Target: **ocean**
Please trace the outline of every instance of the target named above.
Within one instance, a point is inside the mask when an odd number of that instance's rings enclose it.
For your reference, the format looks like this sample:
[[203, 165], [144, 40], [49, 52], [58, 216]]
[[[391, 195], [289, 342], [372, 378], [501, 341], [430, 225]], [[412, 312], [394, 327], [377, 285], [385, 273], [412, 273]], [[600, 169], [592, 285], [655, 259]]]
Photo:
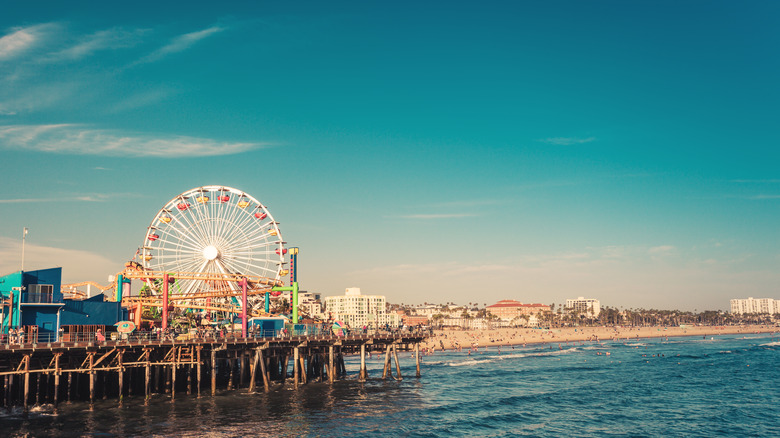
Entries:
[[178, 394], [175, 401], [158, 394], [146, 405], [142, 398], [127, 397], [120, 408], [116, 400], [99, 400], [92, 409], [88, 403], [61, 404], [55, 414], [51, 406], [35, 407], [25, 419], [18, 410], [0, 415], [0, 436], [126, 437], [230, 437], [269, 436], [296, 437], [381, 437], [388, 436], [439, 437], [467, 436], [598, 437], [610, 436], [631, 437], [709, 437], [780, 436], [780, 337], [770, 334], [645, 339], [596, 343], [550, 344], [492, 348], [474, 353], [447, 351], [423, 357], [422, 378], [415, 378], [415, 361], [408, 352], [401, 355], [403, 380], [380, 380], [384, 358], [374, 354], [368, 362], [370, 381], [357, 383], [359, 357], [346, 358], [350, 379], [334, 383], [309, 383], [296, 390], [290, 385], [248, 395], [245, 389], [199, 398]]

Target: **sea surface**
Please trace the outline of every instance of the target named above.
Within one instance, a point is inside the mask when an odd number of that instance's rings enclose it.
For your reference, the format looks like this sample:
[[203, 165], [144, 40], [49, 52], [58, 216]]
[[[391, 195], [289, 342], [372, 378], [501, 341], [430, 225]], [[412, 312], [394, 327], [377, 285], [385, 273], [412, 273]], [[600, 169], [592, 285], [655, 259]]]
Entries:
[[91, 408], [88, 403], [61, 404], [56, 414], [50, 406], [35, 407], [26, 419], [17, 411], [0, 414], [0, 436], [89, 436], [230, 437], [259, 436], [306, 437], [373, 437], [396, 436], [431, 437], [474, 436], [603, 437], [607, 436], [758, 437], [780, 436], [780, 338], [769, 334], [665, 338], [595, 343], [547, 344], [483, 349], [476, 353], [446, 351], [423, 357], [422, 378], [415, 378], [414, 359], [407, 352], [401, 356], [403, 380], [380, 381], [383, 358], [375, 354], [369, 361], [370, 380], [362, 384], [356, 381], [359, 359], [354, 356], [346, 360], [351, 379], [334, 383], [310, 383], [295, 391], [291, 385], [275, 387], [270, 393], [222, 392], [216, 396], [190, 397], [178, 393], [175, 402], [161, 394], [148, 402], [127, 397], [120, 408], [116, 400], [102, 400]]

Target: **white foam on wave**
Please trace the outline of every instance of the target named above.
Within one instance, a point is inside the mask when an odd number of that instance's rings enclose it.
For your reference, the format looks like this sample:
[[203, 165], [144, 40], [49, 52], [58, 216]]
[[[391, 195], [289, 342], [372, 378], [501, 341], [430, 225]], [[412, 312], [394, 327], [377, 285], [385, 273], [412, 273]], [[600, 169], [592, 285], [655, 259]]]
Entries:
[[780, 341], [776, 341], [774, 342], [767, 343], [763, 344], [760, 344], [760, 346], [768, 346], [775, 347], [780, 346]]
[[479, 360], [469, 360], [461, 362], [452, 362], [447, 365], [451, 366], [470, 366], [477, 365], [483, 363], [490, 363], [495, 362], [495, 359], [483, 359]]

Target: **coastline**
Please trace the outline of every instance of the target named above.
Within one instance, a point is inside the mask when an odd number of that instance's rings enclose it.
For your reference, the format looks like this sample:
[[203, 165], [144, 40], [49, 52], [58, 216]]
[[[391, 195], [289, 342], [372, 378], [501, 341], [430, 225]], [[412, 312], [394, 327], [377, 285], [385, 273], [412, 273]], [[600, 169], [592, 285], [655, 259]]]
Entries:
[[553, 343], [564, 344], [574, 342], [617, 340], [633, 340], [647, 338], [693, 336], [705, 337], [719, 335], [736, 334], [780, 333], [780, 327], [765, 325], [751, 325], [747, 326], [702, 326], [666, 327], [569, 327], [542, 329], [520, 328], [504, 328], [485, 330], [440, 329], [434, 330], [434, 335], [420, 346], [430, 353], [440, 350], [460, 349], [465, 350], [478, 348]]

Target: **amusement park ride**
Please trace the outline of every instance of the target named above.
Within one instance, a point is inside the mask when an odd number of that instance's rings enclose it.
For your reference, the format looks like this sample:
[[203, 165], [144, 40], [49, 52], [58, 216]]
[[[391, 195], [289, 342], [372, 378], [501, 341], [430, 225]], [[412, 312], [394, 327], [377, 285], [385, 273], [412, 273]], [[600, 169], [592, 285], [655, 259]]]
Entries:
[[[95, 286], [103, 292], [114, 290], [117, 301], [134, 312], [136, 325], [140, 325], [143, 309], [160, 308], [162, 329], [168, 327], [168, 311], [183, 312], [190, 310], [205, 311], [216, 317], [232, 319], [234, 315], [241, 314], [243, 332], [247, 327], [247, 318], [253, 316], [270, 316], [270, 295], [278, 296], [283, 291], [292, 291], [292, 323], [298, 323], [297, 299], [298, 285], [293, 275], [287, 288], [282, 280], [291, 272], [285, 268], [287, 251], [278, 224], [265, 206], [253, 197], [239, 190], [223, 186], [204, 186], [181, 193], [169, 201], [155, 216], [147, 229], [144, 241], [133, 259], [114, 277], [114, 281], [106, 286], [85, 282], [61, 286], [64, 294], [87, 295], [76, 288], [87, 285]], [[130, 280], [139, 280], [145, 284], [139, 295], [131, 297], [123, 296]], [[298, 248], [292, 248], [291, 256]]]

